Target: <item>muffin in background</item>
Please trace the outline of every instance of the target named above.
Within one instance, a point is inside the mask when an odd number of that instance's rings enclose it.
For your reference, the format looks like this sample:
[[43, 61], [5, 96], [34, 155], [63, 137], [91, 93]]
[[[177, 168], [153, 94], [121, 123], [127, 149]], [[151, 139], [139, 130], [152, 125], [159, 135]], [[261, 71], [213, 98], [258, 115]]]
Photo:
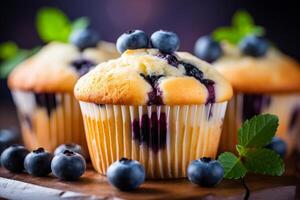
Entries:
[[300, 130], [300, 65], [296, 61], [285, 55], [278, 50], [272, 47], [267, 51], [265, 55], [259, 57], [255, 57], [243, 54], [239, 49], [227, 43], [223, 43], [222, 47], [224, 54], [221, 58], [214, 62], [212, 66], [229, 80], [233, 87], [235, 95], [229, 103], [225, 119], [223, 131], [220, 144], [220, 151], [234, 151], [237, 140], [237, 132], [242, 122], [256, 115], [263, 113], [270, 113], [279, 116], [279, 126], [276, 135], [285, 141], [288, 147], [288, 155], [293, 151], [297, 141], [297, 135]]
[[[74, 91], [75, 97], [79, 100], [84, 121], [88, 146], [93, 166], [100, 174], [105, 174], [108, 167], [117, 160], [123, 157], [140, 161], [145, 168], [147, 178], [173, 178], [186, 177], [186, 169], [190, 162], [203, 156], [216, 158], [218, 147], [227, 101], [232, 97], [232, 89], [230, 84], [208, 64], [186, 52], [163, 53], [157, 49], [139, 48], [141, 49], [127, 50], [119, 58], [100, 64], [77, 81]], [[125, 34], [134, 34], [133, 30]]]
[[255, 24], [254, 20], [248, 12], [239, 9], [233, 16], [232, 21], [232, 25], [227, 27], [220, 27], [213, 31], [210, 36], [203, 36], [199, 38], [195, 44], [195, 53], [199, 58], [211, 63], [215, 69], [221, 73], [233, 86], [234, 96], [228, 104], [223, 131], [220, 143], [220, 151], [235, 151], [237, 142], [237, 132], [242, 122], [256, 115], [263, 113], [270, 113], [279, 116], [279, 126], [276, 134], [287, 143], [288, 149], [288, 154], [290, 154], [294, 148], [297, 140], [296, 137], [300, 130], [300, 66], [298, 62], [279, 51], [274, 45], [264, 37], [266, 31], [263, 27]]
[[56, 42], [52, 42], [44, 46], [40, 51], [17, 66], [8, 77], [8, 84], [17, 108], [23, 139], [26, 146], [30, 149], [34, 149], [43, 146], [47, 151], [52, 151], [61, 144], [68, 143], [75, 143], [79, 144], [86, 149], [86, 143], [84, 135], [84, 131], [80, 109], [78, 103], [73, 96], [73, 88], [78, 78], [87, 72], [98, 63], [119, 56], [113, 44], [101, 41], [96, 44], [95, 47], [89, 47], [84, 49], [80, 49], [71, 44]]

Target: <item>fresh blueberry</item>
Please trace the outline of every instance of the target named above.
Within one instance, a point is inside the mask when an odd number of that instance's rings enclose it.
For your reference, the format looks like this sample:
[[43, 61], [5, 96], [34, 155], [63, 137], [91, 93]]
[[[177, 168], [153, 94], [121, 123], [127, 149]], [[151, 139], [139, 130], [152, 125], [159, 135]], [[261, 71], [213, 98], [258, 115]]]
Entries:
[[283, 158], [285, 157], [287, 150], [287, 144], [281, 139], [277, 137], [273, 137], [271, 143], [270, 142], [267, 146], [266, 144], [266, 148], [270, 149], [274, 151], [278, 154]]
[[54, 152], [54, 155], [57, 155], [64, 152], [66, 150], [67, 150], [77, 153], [81, 155], [86, 159], [87, 159], [87, 155], [86, 154], [83, 150], [81, 146], [77, 144], [72, 143], [70, 144], [63, 144], [57, 147]]
[[128, 31], [123, 34], [117, 39], [116, 46], [119, 52], [122, 53], [128, 49], [136, 49], [147, 48], [149, 43], [149, 41], [148, 37], [144, 31], [138, 30], [131, 30], [129, 31]]
[[179, 38], [176, 33], [161, 30], [154, 32], [151, 36], [150, 41], [151, 39], [151, 46], [154, 48], [156, 48], [165, 53], [170, 53], [174, 52], [179, 48], [180, 42]]
[[137, 188], [144, 182], [145, 178], [145, 171], [143, 166], [137, 161], [124, 158], [123, 158], [118, 161], [115, 162], [111, 165], [110, 166], [107, 171], [108, 182], [117, 188], [124, 191], [133, 190]]
[[67, 150], [64, 151], [64, 152], [57, 155], [53, 157], [51, 164], [51, 168], [53, 175], [63, 180], [72, 181], [76, 180], [81, 176], [82, 176], [86, 169], [86, 162], [84, 158], [80, 154]]
[[265, 55], [269, 47], [269, 43], [263, 38], [252, 35], [246, 37], [240, 42], [239, 47], [243, 54], [255, 57], [261, 57]]
[[24, 160], [26, 156], [29, 152], [24, 146], [18, 145], [13, 145], [4, 150], [1, 156], [1, 163], [3, 167], [12, 172], [22, 172], [24, 169]]
[[223, 55], [223, 51], [219, 43], [215, 41], [209, 36], [203, 36], [198, 39], [195, 44], [194, 51], [195, 55], [201, 59], [202, 59], [210, 63], [215, 61]]
[[18, 141], [18, 136], [16, 132], [17, 131], [14, 131], [10, 129], [4, 129], [0, 130], [0, 156], [2, 152], [7, 148], [15, 143], [19, 142]]
[[98, 42], [100, 41], [100, 37], [96, 31], [89, 29], [81, 29], [83, 30], [78, 30], [73, 32], [70, 37], [70, 42], [76, 46], [80, 49], [83, 49], [91, 47], [96, 47]]
[[200, 159], [192, 161], [187, 170], [187, 174], [189, 181], [198, 185], [206, 187], [212, 187], [220, 183], [223, 178], [224, 174], [224, 169], [220, 162], [216, 160], [212, 160], [209, 158], [204, 157]]
[[46, 176], [51, 173], [51, 161], [53, 157], [53, 155], [42, 148], [38, 148], [38, 149], [33, 151], [26, 156], [24, 162], [24, 167], [25, 169], [30, 175], [42, 177], [42, 176]]

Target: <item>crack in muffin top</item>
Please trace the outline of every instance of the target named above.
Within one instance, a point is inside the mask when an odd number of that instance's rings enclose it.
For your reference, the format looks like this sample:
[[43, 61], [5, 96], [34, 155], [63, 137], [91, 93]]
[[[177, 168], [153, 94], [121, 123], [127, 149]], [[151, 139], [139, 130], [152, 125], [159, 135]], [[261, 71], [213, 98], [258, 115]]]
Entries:
[[228, 101], [232, 95], [232, 87], [214, 68], [207, 63], [186, 52], [177, 52], [170, 54], [163, 53], [156, 49], [137, 49], [135, 50], [128, 50], [124, 52], [120, 58], [101, 63], [77, 81], [74, 91], [75, 96], [79, 101], [92, 102], [98, 104], [140, 105], [180, 105], [203, 104]]

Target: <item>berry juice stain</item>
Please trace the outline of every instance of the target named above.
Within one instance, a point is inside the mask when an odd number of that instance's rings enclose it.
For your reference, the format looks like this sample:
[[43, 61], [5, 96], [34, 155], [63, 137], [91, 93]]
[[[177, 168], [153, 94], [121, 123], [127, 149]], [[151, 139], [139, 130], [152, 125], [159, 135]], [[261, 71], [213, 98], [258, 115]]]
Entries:
[[71, 66], [75, 68], [78, 73], [80, 77], [84, 75], [88, 72], [89, 72], [92, 67], [95, 66], [95, 62], [94, 64], [91, 60], [81, 58], [81, 59], [76, 60], [71, 63]]
[[48, 116], [50, 116], [52, 111], [55, 110], [58, 104], [58, 102], [56, 100], [56, 95], [53, 93], [35, 93], [35, 98], [37, 106], [42, 108], [46, 109]]
[[291, 117], [288, 128], [290, 129], [288, 130], [292, 130], [296, 127], [300, 120], [300, 107], [296, 107], [292, 112]]
[[158, 85], [158, 80], [164, 75], [159, 75], [145, 76], [144, 74], [140, 74], [151, 86], [152, 87], [152, 91], [148, 93], [148, 100], [147, 105], [163, 105], [162, 92], [159, 88]]
[[166, 145], [167, 124], [166, 119], [166, 115], [165, 113], [161, 113], [159, 119], [156, 112], [152, 112], [150, 118], [147, 114], [143, 114], [140, 121], [137, 119], [134, 120], [132, 124], [133, 139], [139, 143], [140, 144], [146, 144], [152, 151], [156, 153], [161, 149], [163, 149]]
[[261, 114], [263, 108], [267, 107], [269, 106], [271, 102], [271, 96], [252, 94], [244, 94], [243, 97], [242, 113], [242, 117], [243, 121], [244, 121], [253, 117], [253, 116]]

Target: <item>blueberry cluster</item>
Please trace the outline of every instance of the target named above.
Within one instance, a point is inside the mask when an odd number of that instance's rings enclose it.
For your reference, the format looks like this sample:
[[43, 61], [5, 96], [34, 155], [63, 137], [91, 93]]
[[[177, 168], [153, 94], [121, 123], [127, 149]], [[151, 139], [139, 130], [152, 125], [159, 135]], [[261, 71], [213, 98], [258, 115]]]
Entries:
[[119, 52], [122, 53], [128, 49], [136, 49], [147, 48], [149, 47], [158, 49], [162, 52], [167, 53], [171, 53], [176, 51], [179, 47], [180, 43], [179, 38], [176, 33], [160, 30], [153, 33], [149, 39], [147, 35], [144, 31], [140, 30], [130, 30], [121, 35], [117, 40], [116, 45]]
[[[55, 155], [52, 154], [46, 151], [42, 148], [39, 148], [30, 152], [23, 146], [13, 144], [15, 145], [11, 145], [2, 152], [0, 159], [1, 165], [8, 170], [15, 173], [20, 173], [24, 171], [33, 176], [41, 177], [49, 175], [52, 171], [52, 174], [60, 179], [64, 180], [71, 181], [78, 179], [85, 172], [86, 166], [86, 161], [82, 155], [85, 155], [81, 149], [79, 145], [72, 144], [59, 146], [55, 151]], [[1, 130], [0, 141], [3, 139], [2, 131]], [[9, 142], [9, 140], [6, 141]]]
[[[215, 41], [211, 36], [203, 36], [198, 39], [195, 44], [194, 51], [195, 55], [204, 60], [210, 63], [214, 62], [218, 59], [223, 55], [223, 51], [219, 42]], [[264, 56], [267, 52], [269, 47], [269, 45], [268, 41], [263, 38], [254, 35], [250, 35], [246, 37], [239, 43], [240, 52], [241, 50], [242, 54], [254, 57], [260, 57]]]

